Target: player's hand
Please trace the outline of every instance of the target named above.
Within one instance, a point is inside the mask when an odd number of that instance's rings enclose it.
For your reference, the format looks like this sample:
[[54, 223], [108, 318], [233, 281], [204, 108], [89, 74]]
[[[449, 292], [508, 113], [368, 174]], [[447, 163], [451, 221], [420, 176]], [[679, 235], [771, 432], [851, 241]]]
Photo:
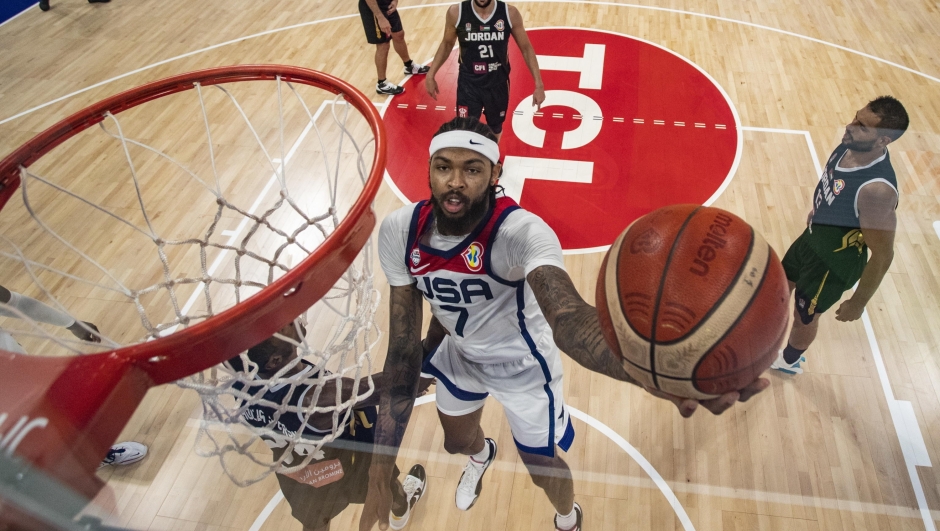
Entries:
[[435, 79], [433, 75], [427, 75], [425, 78], [425, 87], [429, 96], [436, 101], [439, 93], [439, 89]]
[[650, 394], [670, 401], [674, 403], [683, 417], [688, 418], [696, 411], [699, 405], [703, 406], [715, 415], [719, 415], [729, 408], [736, 402], [745, 402], [768, 387], [770, 383], [768, 379], [759, 378], [739, 391], [726, 393], [716, 398], [702, 401], [677, 396], [652, 388], [644, 387]]
[[812, 220], [814, 213], [814, 209], [811, 209], [808, 214], [806, 220], [806, 226], [810, 228]]
[[532, 105], [537, 107], [537, 110], [540, 110], [541, 105], [545, 100], [545, 92], [543, 88], [536, 88], [533, 94]]
[[[101, 341], [98, 328], [93, 323], [77, 321], [67, 329], [80, 340], [95, 343], [100, 343]], [[85, 329], [82, 325], [83, 324], [93, 331], [93, 333]]]
[[386, 15], [390, 15], [396, 11], [397, 9], [398, 0], [393, 0], [390, 4], [389, 8], [386, 12]]
[[858, 320], [862, 315], [865, 309], [865, 305], [853, 302], [853, 298], [843, 302], [835, 312], [836, 320], [846, 322]]
[[383, 16], [378, 19], [379, 29], [385, 36], [390, 37], [392, 33], [391, 26], [387, 18]]
[[392, 494], [390, 488], [390, 477], [392, 472], [385, 467], [377, 465], [371, 465], [369, 475], [369, 487], [359, 523], [359, 531], [371, 531], [377, 522], [380, 530], [384, 531], [389, 528], [389, 518], [392, 502]]

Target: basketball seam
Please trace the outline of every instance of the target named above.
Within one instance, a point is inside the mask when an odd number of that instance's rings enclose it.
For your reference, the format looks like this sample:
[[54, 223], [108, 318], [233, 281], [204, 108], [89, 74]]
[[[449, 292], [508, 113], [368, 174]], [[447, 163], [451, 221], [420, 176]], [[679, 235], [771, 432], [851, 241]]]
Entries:
[[[627, 241], [631, 229], [635, 223], [635, 221], [626, 229], [626, 233], [618, 246], [616, 241], [611, 247], [611, 251], [616, 247], [617, 256], [616, 257], [615, 270], [616, 290], [613, 296], [616, 296], [622, 317], [621, 321], [625, 323], [630, 330], [639, 337], [649, 341], [649, 338], [645, 337], [632, 323], [628, 316], [627, 310], [624, 306], [625, 302], [624, 298], [620, 296], [621, 290], [619, 268], [620, 255], [623, 250], [623, 243]], [[625, 360], [636, 366], [636, 364], [631, 361], [624, 356], [620, 356]], [[609, 299], [610, 292], [604, 293]], [[607, 268], [611, 267], [610, 260], [607, 265]], [[611, 315], [613, 320], [613, 313]]]
[[[658, 374], [656, 370], [656, 334], [658, 323], [658, 315], [667, 275], [674, 254], [678, 246], [680, 240], [686, 228], [692, 219], [701, 208], [700, 205], [690, 212], [677, 232], [662, 270], [660, 282], [654, 302], [650, 335], [650, 356], [649, 360], [650, 366], [650, 371], [654, 387], [659, 388], [658, 381]], [[618, 265], [618, 292], [619, 290], [619, 263]]]
[[[735, 328], [740, 321], [747, 313], [750, 307], [754, 302], [759, 294], [769, 274], [771, 261], [773, 257], [773, 252], [768, 252], [767, 261], [765, 265], [765, 270], [756, 289], [748, 302], [731, 325], [727, 329], [723, 335], [714, 342], [705, 352], [711, 351], [715, 345], [720, 344]], [[698, 369], [707, 356], [702, 356], [693, 368], [691, 381], [696, 390], [704, 393], [696, 383], [697, 379], [695, 376]], [[723, 374], [722, 377], [726, 377], [730, 375], [736, 374], [753, 366], [753, 363], [737, 371]], [[719, 377], [713, 378], [706, 378], [705, 381], [709, 381]], [[770, 245], [765, 242], [765, 245]]]
[[756, 239], [753, 228], [749, 227], [751, 235], [751, 240], [748, 250], [743, 259], [739, 268], [734, 277], [720, 297], [709, 309], [701, 319], [689, 330], [682, 336], [674, 340], [660, 343], [662, 346], [674, 345], [686, 340], [702, 327], [708, 320], [721, 306], [724, 300], [730, 295], [743, 273], [754, 250]]

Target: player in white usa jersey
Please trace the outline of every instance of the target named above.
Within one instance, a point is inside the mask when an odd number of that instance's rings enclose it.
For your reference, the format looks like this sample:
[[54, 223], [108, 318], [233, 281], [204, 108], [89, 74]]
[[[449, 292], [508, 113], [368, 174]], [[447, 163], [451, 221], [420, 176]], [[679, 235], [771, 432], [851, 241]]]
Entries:
[[[497, 195], [499, 149], [492, 131], [474, 119], [457, 118], [443, 125], [431, 142], [429, 177], [432, 199], [402, 208], [384, 220], [379, 235], [379, 256], [390, 285], [389, 349], [383, 372], [391, 387], [382, 395], [375, 442], [388, 448], [374, 457], [370, 473], [370, 487], [359, 530], [371, 529], [377, 520], [383, 529], [392, 497], [387, 485], [411, 412], [422, 367], [422, 298], [432, 305], [432, 328], [443, 325], [446, 335], [424, 364], [424, 370], [438, 377], [437, 398], [446, 451], [471, 456], [457, 489], [457, 507], [468, 510], [480, 493], [481, 477], [495, 455], [495, 441], [485, 438], [480, 423], [484, 399], [490, 394], [503, 404], [519, 454], [536, 485], [543, 489], [556, 510], [555, 527], [560, 530], [581, 530], [582, 514], [574, 499], [571, 472], [554, 447], [568, 450], [574, 435], [561, 392], [562, 375], [559, 348], [585, 368], [635, 384], [605, 344], [595, 309], [582, 300], [564, 269], [560, 244], [551, 229], [538, 217], [520, 209], [511, 199]], [[766, 379], [758, 379], [744, 389], [701, 403], [717, 415], [739, 400], [744, 401], [770, 385]], [[676, 404], [683, 416], [690, 416], [700, 403], [655, 391], [649, 391]]]

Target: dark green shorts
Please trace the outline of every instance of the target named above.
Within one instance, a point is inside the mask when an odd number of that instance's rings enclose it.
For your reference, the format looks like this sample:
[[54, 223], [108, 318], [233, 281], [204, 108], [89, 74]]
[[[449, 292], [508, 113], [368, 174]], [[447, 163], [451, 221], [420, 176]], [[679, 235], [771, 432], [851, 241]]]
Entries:
[[807, 229], [790, 247], [783, 258], [782, 263], [788, 280], [795, 283], [796, 308], [804, 324], [809, 324], [817, 314], [825, 312], [840, 300], [844, 292], [852, 288], [859, 279], [866, 263], [867, 256], [863, 255], [857, 259], [843, 260], [828, 257], [824, 258], [808, 239], [813, 237]]

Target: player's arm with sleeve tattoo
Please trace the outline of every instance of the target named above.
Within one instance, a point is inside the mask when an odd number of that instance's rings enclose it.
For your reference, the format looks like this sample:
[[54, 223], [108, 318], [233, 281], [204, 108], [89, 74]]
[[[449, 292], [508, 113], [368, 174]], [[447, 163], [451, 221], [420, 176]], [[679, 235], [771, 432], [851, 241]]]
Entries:
[[894, 241], [897, 222], [895, 208], [897, 201], [897, 194], [891, 186], [883, 183], [873, 183], [861, 188], [858, 193], [858, 201], [859, 221], [865, 243], [871, 251], [871, 255], [859, 280], [857, 288], [851, 298], [843, 302], [836, 311], [836, 319], [840, 321], [853, 321], [860, 318], [867, 304], [876, 291], [892, 263], [894, 255]]
[[[554, 339], [558, 347], [578, 363], [588, 369], [616, 379], [639, 385], [623, 368], [616, 356], [609, 348], [604, 339], [596, 309], [583, 300], [575, 288], [567, 272], [557, 266], [545, 265], [534, 269], [526, 277], [542, 311], [553, 332]], [[679, 397], [649, 388], [645, 389], [655, 396], [672, 401], [684, 417], [692, 415], [700, 403], [715, 414], [719, 414], [738, 401], [745, 401], [768, 386], [770, 381], [760, 378], [739, 392], [727, 393], [711, 400], [699, 401]]]
[[371, 464], [369, 490], [360, 522], [360, 530], [368, 530], [378, 521], [381, 529], [387, 527], [392, 500], [390, 482], [399, 448], [410, 418], [418, 390], [423, 352], [421, 338], [423, 298], [415, 283], [403, 286], [391, 286], [389, 300], [390, 315], [388, 352], [382, 375], [387, 385], [380, 398], [380, 405], [376, 425], [375, 445], [376, 451]]
[[511, 24], [511, 33], [521, 52], [524, 60], [533, 78], [534, 84], [534, 89], [532, 103], [539, 109], [545, 98], [544, 86], [541, 76], [536, 54], [525, 30], [522, 16], [514, 6], [507, 6]]
[[457, 40], [456, 25], [459, 13], [459, 4], [454, 4], [449, 7], [445, 17], [445, 25], [444, 34], [441, 42], [430, 65], [425, 78], [425, 87], [429, 95], [436, 100], [439, 93], [438, 85], [435, 78], [436, 74], [449, 56]]

